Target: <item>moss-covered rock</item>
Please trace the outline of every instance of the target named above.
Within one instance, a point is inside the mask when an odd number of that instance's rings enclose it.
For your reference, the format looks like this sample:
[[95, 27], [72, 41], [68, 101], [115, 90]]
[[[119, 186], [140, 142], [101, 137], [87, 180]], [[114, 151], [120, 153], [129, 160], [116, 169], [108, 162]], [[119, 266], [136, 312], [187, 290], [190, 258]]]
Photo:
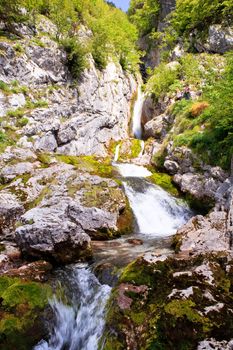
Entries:
[[165, 173], [154, 172], [149, 178], [150, 181], [157, 185], [161, 187], [168, 192], [174, 196], [178, 197], [179, 196], [179, 192], [177, 188], [175, 186], [172, 181], [172, 177], [169, 175]]
[[0, 312], [1, 317], [0, 324], [0, 349], [11, 350], [15, 349], [20, 350], [29, 350], [46, 334], [46, 330], [43, 324], [43, 314], [48, 304], [48, 298], [52, 293], [51, 289], [48, 285], [34, 282], [24, 281], [18, 278], [12, 278], [4, 276], [0, 276], [0, 301], [1, 299]]
[[135, 139], [126, 139], [128, 140], [121, 141], [120, 145], [119, 156], [119, 161], [125, 161], [133, 159], [138, 157], [139, 156], [142, 149], [141, 142], [141, 140]]
[[94, 175], [98, 175], [102, 177], [113, 177], [114, 173], [114, 169], [112, 165], [111, 164], [111, 159], [109, 158], [97, 158], [93, 156], [78, 156], [80, 157], [75, 156], [61, 155], [57, 155], [56, 158], [60, 161], [64, 163], [72, 165], [77, 169], [80, 171], [87, 172]]
[[106, 331], [103, 338], [104, 342], [103, 350], [118, 349], [142, 350], [146, 349], [155, 350], [189, 350], [196, 349], [199, 342], [204, 339], [214, 337], [218, 340], [228, 340], [232, 338], [233, 324], [232, 314], [233, 300], [232, 290], [233, 280], [233, 265], [226, 253], [220, 253], [200, 256], [192, 258], [186, 257], [159, 257], [147, 254], [133, 262], [123, 271], [117, 287], [113, 290], [108, 310]]

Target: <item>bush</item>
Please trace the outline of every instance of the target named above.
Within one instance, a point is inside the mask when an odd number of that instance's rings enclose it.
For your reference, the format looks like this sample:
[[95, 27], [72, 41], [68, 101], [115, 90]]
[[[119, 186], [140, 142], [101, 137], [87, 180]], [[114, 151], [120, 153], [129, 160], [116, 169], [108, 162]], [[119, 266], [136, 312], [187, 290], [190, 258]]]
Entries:
[[209, 107], [209, 103], [205, 101], [201, 102], [197, 102], [192, 105], [191, 110], [191, 115], [194, 117], [200, 116], [204, 110], [208, 108]]
[[147, 91], [153, 94], [156, 98], [161, 97], [163, 97], [169, 90], [172, 85], [177, 81], [179, 74], [180, 67], [178, 66], [174, 68], [172, 68], [167, 65], [163, 63], [156, 67], [155, 69], [152, 76], [149, 80], [147, 84]]
[[79, 79], [81, 75], [81, 74], [87, 66], [87, 64], [86, 55], [87, 51], [83, 44], [80, 43], [77, 39], [73, 38], [69, 38], [62, 41], [62, 43], [63, 47], [67, 54], [67, 65], [74, 79]]

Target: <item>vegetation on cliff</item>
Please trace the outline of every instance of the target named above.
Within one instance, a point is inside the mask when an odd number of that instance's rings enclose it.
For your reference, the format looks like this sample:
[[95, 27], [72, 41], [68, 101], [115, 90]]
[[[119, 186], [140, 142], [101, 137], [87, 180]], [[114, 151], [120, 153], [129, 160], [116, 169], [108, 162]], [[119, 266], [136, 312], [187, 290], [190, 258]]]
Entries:
[[[69, 66], [76, 79], [87, 64], [85, 58], [88, 53], [91, 53], [98, 68], [104, 68], [107, 64], [110, 57], [118, 61], [125, 70], [136, 71], [139, 60], [139, 55], [135, 47], [135, 42], [137, 39], [137, 31], [135, 26], [128, 21], [127, 15], [120, 10], [108, 4], [103, 0], [92, 1], [72, 0], [73, 1], [65, 0], [42, 0], [38, 1], [28, 0], [7, 1], [3, 0], [0, 5], [0, 19], [6, 24], [6, 29], [11, 31], [16, 32], [15, 22], [23, 22], [33, 26], [38, 14], [43, 14], [50, 18], [57, 27], [56, 38], [61, 42], [68, 53]], [[85, 40], [80, 39], [79, 31], [86, 31]]]

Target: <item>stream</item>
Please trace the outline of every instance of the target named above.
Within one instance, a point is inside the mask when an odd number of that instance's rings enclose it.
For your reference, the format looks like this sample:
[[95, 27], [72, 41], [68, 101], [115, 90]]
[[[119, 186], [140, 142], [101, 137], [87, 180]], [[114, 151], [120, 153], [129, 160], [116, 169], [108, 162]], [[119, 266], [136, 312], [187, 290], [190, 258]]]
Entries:
[[[123, 164], [117, 163], [121, 146], [117, 146], [113, 165], [115, 166], [121, 179], [135, 217], [135, 225], [133, 233], [113, 241], [99, 242], [93, 242], [94, 262], [91, 267], [85, 264], [75, 264], [56, 271], [55, 278], [65, 289], [66, 298], [68, 303], [63, 302], [54, 297], [50, 302], [55, 318], [54, 325], [49, 325], [50, 333], [49, 342], [42, 340], [33, 350], [97, 350], [99, 341], [103, 333], [105, 322], [105, 306], [110, 296], [112, 285], [116, 284], [117, 277], [111, 281], [107, 269], [105, 279], [98, 280], [93, 271], [101, 267], [107, 266], [110, 271], [121, 268], [140, 255], [150, 251], [159, 254], [171, 254], [170, 245], [171, 237], [193, 214], [185, 202], [175, 198], [158, 186], [151, 183], [146, 179], [152, 174], [145, 167], [129, 164]], [[138, 98], [135, 104], [132, 129], [135, 137], [140, 139], [142, 135], [141, 124], [141, 115], [143, 100], [143, 95], [139, 88]]]

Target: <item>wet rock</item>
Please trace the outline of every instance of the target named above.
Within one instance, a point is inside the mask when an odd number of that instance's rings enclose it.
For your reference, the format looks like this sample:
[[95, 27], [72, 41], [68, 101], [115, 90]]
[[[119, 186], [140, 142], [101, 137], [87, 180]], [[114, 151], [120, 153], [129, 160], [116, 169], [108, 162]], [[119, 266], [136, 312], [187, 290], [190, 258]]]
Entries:
[[38, 261], [23, 265], [18, 268], [16, 268], [8, 269], [5, 275], [12, 277], [17, 277], [28, 280], [41, 282], [46, 281], [48, 277], [47, 275], [51, 272], [52, 268], [52, 265], [48, 262], [44, 261]]
[[140, 239], [128, 239], [127, 242], [135, 246], [139, 245], [143, 245], [143, 241]]

